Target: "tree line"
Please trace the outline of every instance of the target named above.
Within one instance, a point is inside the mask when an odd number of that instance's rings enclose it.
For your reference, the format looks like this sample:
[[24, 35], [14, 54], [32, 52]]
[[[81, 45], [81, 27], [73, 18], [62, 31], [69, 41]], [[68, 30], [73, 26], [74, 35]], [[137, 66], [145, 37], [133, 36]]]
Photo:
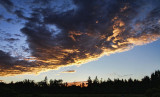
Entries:
[[48, 79], [46, 76], [45, 79], [39, 82], [35, 82], [34, 80], [25, 79], [25, 80], [13, 83], [13, 82], [8, 83], [0, 82], [0, 93], [1, 97], [8, 97], [5, 95], [8, 95], [14, 97], [13, 95], [24, 94], [47, 94], [54, 94], [63, 93], [67, 94], [74, 93], [88, 93], [86, 94], [93, 93], [99, 93], [118, 94], [145, 94], [149, 97], [153, 97], [155, 96], [154, 95], [159, 95], [154, 97], [158, 97], [160, 97], [160, 76], [160, 71], [158, 70], [157, 70], [149, 76], [146, 76], [141, 79], [142, 80], [133, 79], [131, 78], [127, 80], [125, 79], [117, 79], [111, 80], [109, 77], [107, 81], [99, 80], [97, 76], [92, 81], [91, 77], [88, 77], [87, 84], [87, 86], [83, 85], [85, 84], [83, 83], [79, 86], [74, 85], [70, 86], [69, 86], [67, 82], [63, 82], [63, 80], [61, 79], [56, 79], [52, 80], [52, 79], [48, 81]]

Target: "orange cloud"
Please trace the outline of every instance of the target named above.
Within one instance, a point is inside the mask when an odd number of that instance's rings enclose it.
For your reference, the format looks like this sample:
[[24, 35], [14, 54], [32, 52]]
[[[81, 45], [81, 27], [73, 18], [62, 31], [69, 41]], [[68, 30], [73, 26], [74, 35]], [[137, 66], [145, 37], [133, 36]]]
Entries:
[[60, 73], [75, 73], [77, 71], [73, 70], [67, 70], [62, 72]]

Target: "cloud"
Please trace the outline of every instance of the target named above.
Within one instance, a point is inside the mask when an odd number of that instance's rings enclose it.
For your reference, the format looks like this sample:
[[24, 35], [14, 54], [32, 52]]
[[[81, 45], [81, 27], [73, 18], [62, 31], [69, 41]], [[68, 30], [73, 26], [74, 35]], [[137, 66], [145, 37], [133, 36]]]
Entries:
[[46, 1], [42, 0], [33, 0], [33, 2], [31, 3], [38, 4], [42, 4], [42, 5], [46, 4], [47, 6], [48, 2], [49, 4], [51, 0], [44, 0]]
[[73, 70], [67, 70], [62, 72], [60, 73], [75, 73], [77, 71]]
[[[22, 63], [18, 65], [18, 68], [11, 68], [14, 66], [8, 64], [3, 66], [6, 68], [0, 70], [1, 73], [5, 73], [2, 75], [14, 74], [18, 74], [11, 71], [17, 70], [21, 74], [30, 72], [31, 73], [37, 73], [37, 71], [42, 71], [56, 69], [63, 66], [82, 64], [95, 60], [103, 56], [126, 51], [132, 49], [134, 46], [147, 44], [157, 40], [160, 38], [160, 12], [159, 8], [160, 1], [156, 0], [154, 2], [151, 0], [146, 1], [144, 0], [109, 0], [105, 0], [101, 1], [97, 0], [75, 0], [68, 2], [64, 3], [66, 0], [60, 2], [56, 1], [51, 1], [42, 7], [38, 6], [38, 5], [30, 9], [31, 13], [28, 13], [27, 18], [23, 16], [25, 16], [22, 10], [15, 11], [14, 15], [16, 15], [20, 18], [25, 20], [26, 22], [23, 28], [21, 28], [21, 32], [27, 37], [27, 42], [29, 47], [29, 51], [32, 57], [19, 60], [19, 58], [9, 58], [15, 61]], [[57, 6], [50, 7], [49, 4], [57, 4]], [[35, 4], [43, 3], [36, 0]], [[63, 6], [58, 6], [59, 3]], [[10, 72], [5, 72], [9, 70]]]
[[6, 53], [0, 50], [0, 69], [1, 73], [0, 74], [1, 76], [8, 75], [8, 74], [12, 75], [12, 73], [15, 74], [17, 74], [23, 71], [26, 71], [24, 70], [23, 69], [18, 67], [22, 62], [23, 64], [23, 67], [25, 67], [25, 64], [24, 63], [27, 63], [27, 65], [30, 65], [28, 64], [30, 62], [26, 62], [19, 60], [16, 59], [18, 58], [13, 57], [8, 53]]
[[17, 57], [13, 57], [8, 53], [6, 53], [0, 50], [0, 76], [11, 76], [19, 74], [32, 74], [32, 73], [36, 74], [40, 72], [41, 71], [45, 71], [46, 69], [45, 70], [46, 66], [48, 68], [58, 68], [58, 66], [48, 66], [51, 64], [47, 64], [40, 62], [33, 61], [29, 61], [29, 60], [33, 60], [35, 58], [31, 57], [27, 58], [23, 59], [23, 60]]
[[12, 22], [14, 20], [10, 18], [9, 18], [4, 21], [8, 22]]
[[4, 19], [4, 16], [0, 14], [0, 20]]
[[16, 10], [14, 13], [20, 18], [26, 19], [26, 17], [22, 14], [24, 14], [22, 10]]
[[16, 38], [6, 38], [3, 40], [10, 42], [18, 41], [20, 39]]
[[18, 34], [13, 34], [18, 37], [22, 37], [22, 35]]
[[119, 76], [122, 77], [132, 76], [134, 74], [129, 74], [125, 75]]
[[0, 64], [7, 64], [12, 63], [15, 59], [9, 55], [9, 54], [4, 52], [0, 50]]
[[0, 0], [0, 5], [2, 5], [8, 12], [12, 12], [11, 11], [14, 6], [14, 4], [9, 0]]
[[115, 73], [110, 73], [112, 74], [107, 74], [107, 75], [115, 77], [115, 76], [119, 78], [128, 77], [132, 76], [134, 74], [126, 74], [122, 75]]

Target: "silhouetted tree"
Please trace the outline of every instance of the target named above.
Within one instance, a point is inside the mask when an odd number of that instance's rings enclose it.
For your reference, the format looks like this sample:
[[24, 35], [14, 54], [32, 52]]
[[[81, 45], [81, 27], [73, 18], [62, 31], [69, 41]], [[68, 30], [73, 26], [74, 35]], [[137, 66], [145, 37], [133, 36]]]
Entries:
[[48, 80], [47, 76], [46, 76], [43, 81], [38, 82], [38, 86], [43, 87], [47, 87], [48, 85]]
[[48, 84], [48, 80], [47, 75], [44, 80], [45, 83]]
[[87, 81], [88, 83], [87, 82], [89, 88], [90, 87], [92, 86], [92, 81], [90, 76], [89, 76]]
[[66, 87], [68, 87], [68, 83], [67, 82], [63, 85]]
[[51, 78], [50, 82], [50, 86], [53, 87], [59, 87], [63, 85], [62, 81], [63, 83], [63, 80], [59, 79], [60, 80], [55, 80], [57, 79], [53, 80]]
[[98, 84], [99, 82], [97, 75], [93, 81], [94, 84]]
[[81, 87], [85, 87], [85, 84], [83, 82]]

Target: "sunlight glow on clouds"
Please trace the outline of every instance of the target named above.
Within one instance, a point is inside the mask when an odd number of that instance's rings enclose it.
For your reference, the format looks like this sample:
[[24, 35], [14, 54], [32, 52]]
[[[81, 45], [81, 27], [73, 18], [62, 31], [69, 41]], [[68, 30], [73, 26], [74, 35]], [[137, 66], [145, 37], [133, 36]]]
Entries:
[[[18, 17], [18, 18], [23, 25], [19, 30], [21, 34], [13, 33], [19, 35], [25, 35], [27, 46], [22, 46], [26, 49], [20, 52], [26, 51], [27, 55], [21, 54], [21, 56], [14, 56], [9, 52], [5, 52], [6, 47], [0, 49], [0, 76], [4, 76], [20, 74], [30, 74], [42, 72], [49, 70], [57, 69], [60, 67], [83, 64], [97, 59], [103, 56], [126, 51], [131, 49], [137, 45], [144, 45], [160, 39], [160, 25], [159, 21], [160, 15], [160, 8], [159, 6], [160, 2], [157, 0], [153, 1], [151, 0], [145, 1], [133, 0], [135, 1], [111, 0], [106, 0], [102, 1], [96, 0], [73, 0], [72, 2], [64, 3], [65, 0], [60, 2], [56, 1], [49, 1], [43, 5], [40, 4], [45, 2], [42, 0], [36, 2], [33, 0], [28, 0], [28, 5], [24, 6], [24, 9], [18, 6], [18, 2], [15, 0], [1, 0], [0, 5], [6, 9], [6, 12]], [[17, 45], [19, 40], [24, 38], [22, 37], [18, 39], [15, 37], [7, 37], [3, 40], [5, 45], [11, 44], [11, 41]], [[53, 3], [62, 5], [64, 6], [57, 6], [51, 7], [48, 5]], [[25, 6], [31, 13], [24, 13]], [[5, 19], [0, 19], [0, 21], [7, 22], [5, 17], [0, 17]], [[30, 7], [33, 3], [38, 5], [34, 7]], [[66, 72], [76, 72], [71, 70], [72, 71], [63, 71]], [[23, 1], [20, 3], [24, 4], [27, 3]], [[7, 31], [3, 33], [12, 33]], [[13, 21], [17, 19], [16, 18], [11, 20]], [[2, 32], [0, 29], [0, 35]], [[12, 47], [13, 49], [17, 47]], [[6, 29], [0, 28], [4, 30]], [[59, 7], [56, 9], [54, 8]]]

